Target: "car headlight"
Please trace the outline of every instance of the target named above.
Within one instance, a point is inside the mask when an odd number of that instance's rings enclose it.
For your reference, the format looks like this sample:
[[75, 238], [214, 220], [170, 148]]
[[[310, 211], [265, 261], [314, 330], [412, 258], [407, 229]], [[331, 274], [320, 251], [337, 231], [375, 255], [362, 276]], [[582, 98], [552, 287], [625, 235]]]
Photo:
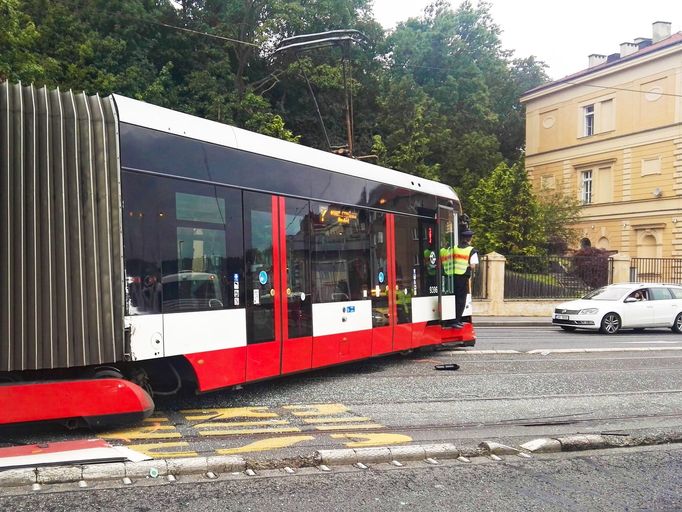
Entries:
[[599, 310], [597, 309], [599, 308], [590, 308], [586, 309], [583, 309], [579, 311], [579, 314], [584, 315], [588, 315], [597, 314]]

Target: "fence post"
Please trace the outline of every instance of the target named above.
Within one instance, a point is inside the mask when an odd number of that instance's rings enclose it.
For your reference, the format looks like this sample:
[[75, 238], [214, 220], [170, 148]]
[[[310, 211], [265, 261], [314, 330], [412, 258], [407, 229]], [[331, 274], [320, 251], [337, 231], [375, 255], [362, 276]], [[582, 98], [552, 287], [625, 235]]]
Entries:
[[621, 283], [630, 281], [630, 263], [631, 259], [629, 255], [617, 253], [609, 257], [610, 258], [613, 270], [611, 284]]
[[497, 315], [504, 313], [504, 294], [505, 268], [506, 258], [502, 255], [492, 251], [484, 256], [487, 262], [488, 273], [486, 287], [487, 298], [490, 302], [490, 314]]

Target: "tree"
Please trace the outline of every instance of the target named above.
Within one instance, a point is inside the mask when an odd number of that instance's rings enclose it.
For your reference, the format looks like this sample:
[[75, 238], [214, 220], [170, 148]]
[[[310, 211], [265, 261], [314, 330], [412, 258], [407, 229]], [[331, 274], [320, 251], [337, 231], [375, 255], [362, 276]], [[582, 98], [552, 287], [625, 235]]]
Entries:
[[429, 154], [428, 144], [429, 136], [433, 129], [428, 120], [428, 113], [430, 109], [430, 100], [417, 84], [409, 77], [404, 77], [397, 82], [389, 83], [385, 94], [378, 99], [380, 110], [378, 121], [379, 126], [392, 126], [394, 130], [388, 130], [385, 139], [380, 135], [375, 135], [372, 152], [378, 156], [378, 164], [411, 174], [438, 181], [440, 177], [440, 164], [436, 163], [429, 164], [426, 160]]
[[22, 11], [19, 0], [0, 0], [0, 81], [5, 80], [32, 82], [44, 80], [49, 68], [55, 65], [55, 60], [42, 60], [35, 51], [40, 34], [31, 18]]
[[476, 234], [476, 246], [483, 254], [494, 251], [504, 254], [529, 255], [540, 255], [545, 253], [545, 233], [540, 221], [539, 206], [534, 196], [523, 165], [518, 163], [510, 167], [505, 163], [500, 163], [488, 177], [481, 179], [469, 198], [471, 225]]
[[[438, 0], [425, 9], [424, 17], [410, 19], [403, 23], [388, 37], [387, 46], [389, 82], [394, 83], [408, 75], [428, 99], [430, 108], [425, 114], [428, 119], [424, 143], [423, 160], [427, 165], [440, 164], [440, 180], [454, 187], [466, 198], [475, 187], [500, 161], [516, 162], [521, 154], [524, 135], [524, 112], [518, 101], [520, 93], [546, 80], [542, 66], [533, 59], [512, 61], [509, 52], [503, 50], [499, 36], [500, 28], [493, 22], [488, 2], [479, 2], [477, 6], [466, 0], [454, 11], [445, 0]], [[385, 140], [396, 127], [380, 123], [380, 133]], [[390, 92], [386, 90], [382, 93], [390, 100]], [[405, 110], [409, 110], [413, 107], [408, 103]]]
[[510, 167], [505, 163], [500, 163], [488, 177], [481, 180], [470, 196], [468, 213], [471, 218], [471, 224], [476, 233], [476, 246], [483, 253], [494, 251], [507, 255], [531, 255], [564, 254], [570, 244], [576, 240], [577, 232], [570, 226], [578, 220], [580, 205], [577, 200], [559, 193], [536, 195], [533, 191], [524, 167], [523, 159]]
[[545, 247], [548, 254], [559, 255], [564, 255], [577, 239], [578, 233], [576, 229], [571, 226], [578, 222], [581, 203], [575, 198], [567, 196], [560, 192], [550, 193], [543, 191], [538, 197], [539, 217], [539, 222], [544, 232]]

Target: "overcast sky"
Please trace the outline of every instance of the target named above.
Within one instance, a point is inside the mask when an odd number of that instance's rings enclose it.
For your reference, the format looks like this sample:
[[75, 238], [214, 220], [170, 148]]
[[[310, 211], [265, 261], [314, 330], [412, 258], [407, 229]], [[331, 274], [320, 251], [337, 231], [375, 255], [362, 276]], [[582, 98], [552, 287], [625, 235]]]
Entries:
[[[593, 53], [606, 55], [618, 52], [620, 43], [631, 41], [638, 37], [651, 37], [653, 21], [666, 21], [672, 23], [672, 33], [682, 30], [682, 0], [575, 0], [563, 1], [541, 0], [491, 0], [493, 20], [502, 30], [501, 39], [504, 48], [514, 50], [516, 57], [523, 58], [534, 55], [549, 66], [547, 72], [553, 80], [587, 68], [588, 55]], [[375, 18], [386, 28], [393, 28], [399, 22], [409, 18], [421, 16], [429, 0], [374, 0]], [[450, 0], [455, 9], [461, 0]]]

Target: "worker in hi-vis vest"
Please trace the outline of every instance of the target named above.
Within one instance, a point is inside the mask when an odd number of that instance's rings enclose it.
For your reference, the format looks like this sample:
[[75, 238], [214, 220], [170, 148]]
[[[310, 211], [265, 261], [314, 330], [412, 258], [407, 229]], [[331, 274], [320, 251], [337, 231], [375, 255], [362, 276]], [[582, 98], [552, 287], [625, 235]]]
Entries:
[[466, 304], [466, 299], [469, 292], [469, 281], [473, 270], [479, 262], [478, 253], [471, 244], [473, 233], [471, 230], [467, 229], [460, 234], [460, 240], [458, 245], [453, 250], [454, 286], [454, 290], [456, 301], [456, 317], [453, 327], [458, 328], [463, 328], [462, 317]]

